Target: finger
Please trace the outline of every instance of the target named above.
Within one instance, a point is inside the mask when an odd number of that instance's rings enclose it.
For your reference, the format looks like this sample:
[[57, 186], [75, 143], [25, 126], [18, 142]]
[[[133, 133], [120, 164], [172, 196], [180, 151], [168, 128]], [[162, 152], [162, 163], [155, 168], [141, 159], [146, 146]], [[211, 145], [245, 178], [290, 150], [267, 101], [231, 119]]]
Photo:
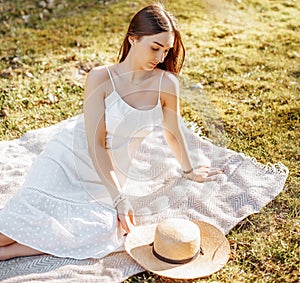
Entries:
[[209, 177], [207, 176], [209, 175], [203, 176], [203, 175], [201, 176], [199, 175], [193, 180], [198, 182], [201, 183], [215, 181], [215, 178]]
[[129, 214], [125, 216], [126, 225], [127, 225], [129, 232], [131, 231], [134, 226], [133, 222], [132, 221], [131, 217]]
[[119, 218], [121, 225], [121, 227], [126, 231], [124, 232], [129, 233], [130, 231], [130, 229], [126, 220], [126, 216], [122, 215], [122, 217], [120, 214]]
[[214, 171], [222, 171], [222, 169], [218, 167], [207, 167], [209, 168], [205, 168], [207, 172]]
[[134, 225], [136, 225], [135, 218], [133, 212], [134, 211], [129, 211], [128, 215], [129, 215], [130, 222]]
[[201, 182], [210, 182], [215, 181], [215, 179], [210, 177], [202, 177], [201, 181], [202, 180]]
[[220, 168], [212, 167], [206, 167], [204, 168], [200, 168], [194, 171], [199, 174], [208, 174], [212, 172], [218, 172], [220, 171], [221, 173], [221, 169]]
[[131, 227], [132, 229], [135, 224], [135, 219], [134, 221], [133, 211], [129, 211], [128, 214], [123, 215], [123, 222], [124, 230], [128, 233], [129, 231], [130, 233]]
[[210, 167], [210, 171], [223, 171], [221, 168], [217, 167]]
[[217, 171], [213, 171], [208, 173], [207, 176], [213, 176], [219, 174], [223, 174], [224, 172], [219, 170]]
[[209, 171], [209, 167], [201, 167], [194, 170], [197, 172], [208, 172]]

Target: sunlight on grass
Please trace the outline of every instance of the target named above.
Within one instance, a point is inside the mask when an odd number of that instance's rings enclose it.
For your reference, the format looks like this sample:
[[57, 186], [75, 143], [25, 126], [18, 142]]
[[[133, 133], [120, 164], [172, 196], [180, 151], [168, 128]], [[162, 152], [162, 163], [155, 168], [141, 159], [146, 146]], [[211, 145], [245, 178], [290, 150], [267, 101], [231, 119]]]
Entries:
[[[299, 282], [299, 264], [300, 203], [299, 199], [300, 111], [300, 10], [298, 1], [219, 0], [179, 1], [165, 0], [165, 4], [178, 18], [187, 50], [187, 58], [180, 78], [182, 83], [182, 115], [186, 121], [195, 123], [198, 132], [227, 147], [254, 157], [259, 161], [265, 163], [281, 162], [289, 168], [290, 173], [285, 190], [259, 213], [248, 217], [229, 233], [232, 254], [229, 263], [219, 272], [203, 280], [193, 280], [196, 282]], [[82, 109], [82, 95], [87, 72], [94, 66], [114, 63], [129, 20], [136, 11], [150, 1], [88, 1], [70, 0], [44, 1], [0, 1], [0, 35], [0, 80], [0, 140], [7, 140], [19, 137], [29, 130], [51, 125], [80, 113]], [[129, 279], [125, 282], [181, 282], [158, 277], [146, 272]]]

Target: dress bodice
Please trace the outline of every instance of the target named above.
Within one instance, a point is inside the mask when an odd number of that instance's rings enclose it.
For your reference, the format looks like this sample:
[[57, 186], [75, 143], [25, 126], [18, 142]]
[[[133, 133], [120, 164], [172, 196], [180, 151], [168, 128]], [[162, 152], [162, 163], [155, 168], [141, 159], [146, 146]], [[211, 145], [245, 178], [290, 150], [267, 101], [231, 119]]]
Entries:
[[131, 106], [124, 101], [115, 90], [110, 95], [105, 98], [105, 111], [106, 135], [106, 147], [113, 150], [125, 146], [129, 143], [133, 142], [135, 139], [139, 139], [144, 138], [152, 131], [154, 126], [161, 124], [162, 120], [162, 110], [161, 106], [160, 99], [158, 99], [157, 105], [150, 109], [146, 110], [142, 110], [136, 109]]
[[153, 108], [144, 110], [137, 109], [126, 103], [116, 90], [111, 72], [107, 66], [106, 68], [112, 84], [113, 90], [105, 99], [105, 113], [106, 135], [106, 148], [109, 149], [113, 163], [118, 168], [114, 168], [126, 175], [132, 158], [137, 148], [146, 136], [150, 134], [155, 126], [161, 125], [163, 116], [162, 108], [160, 98], [160, 88], [162, 79], [164, 72], [162, 72], [158, 88], [158, 98], [157, 103]]

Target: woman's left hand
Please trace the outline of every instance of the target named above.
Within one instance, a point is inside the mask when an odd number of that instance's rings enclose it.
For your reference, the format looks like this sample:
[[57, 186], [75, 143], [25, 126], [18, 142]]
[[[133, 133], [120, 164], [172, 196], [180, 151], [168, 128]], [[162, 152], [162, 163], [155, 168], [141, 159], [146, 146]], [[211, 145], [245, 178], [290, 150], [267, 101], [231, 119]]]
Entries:
[[224, 170], [217, 168], [205, 166], [194, 169], [193, 170], [193, 171], [188, 174], [185, 174], [186, 177], [191, 180], [198, 182], [206, 182], [213, 181], [214, 179], [212, 176], [225, 173], [224, 172]]

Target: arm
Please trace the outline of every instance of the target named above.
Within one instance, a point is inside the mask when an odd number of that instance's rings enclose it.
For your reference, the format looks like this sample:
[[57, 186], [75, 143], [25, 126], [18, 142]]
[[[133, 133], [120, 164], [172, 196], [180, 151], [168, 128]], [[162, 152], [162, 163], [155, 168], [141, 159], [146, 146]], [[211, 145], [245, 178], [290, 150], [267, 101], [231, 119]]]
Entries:
[[[85, 127], [88, 144], [89, 153], [95, 168], [102, 182], [108, 191], [113, 200], [119, 195], [120, 185], [116, 175], [113, 169], [113, 166], [105, 145], [106, 141], [105, 109], [104, 101], [106, 94], [107, 84], [109, 81], [107, 77], [107, 73], [105, 69], [98, 68], [90, 71], [87, 78], [86, 83], [84, 97], [84, 113]], [[130, 206], [128, 205], [127, 201], [123, 201], [116, 206], [118, 212], [118, 216], [124, 229], [128, 232], [129, 230], [129, 221], [133, 222], [133, 213]]]
[[164, 120], [163, 121], [163, 128], [164, 136], [168, 144], [179, 163], [180, 163], [183, 170], [187, 171], [191, 169], [192, 165], [187, 151], [186, 142], [180, 128], [179, 122], [180, 112], [179, 89], [179, 83], [177, 78], [173, 74], [166, 73], [165, 88], [163, 89], [162, 98]]
[[166, 78], [164, 82], [162, 97], [163, 112], [164, 116], [163, 125], [164, 136], [168, 144], [179, 163], [180, 163], [183, 170], [184, 171], [188, 172], [187, 177], [198, 182], [211, 181], [210, 176], [221, 173], [223, 172], [212, 168], [204, 167], [194, 170], [191, 163], [185, 139], [180, 127], [179, 123], [180, 111], [179, 88], [179, 83], [177, 78], [172, 74], [166, 72]]
[[99, 176], [112, 198], [113, 200], [119, 193], [120, 185], [115, 177], [111, 161], [105, 146], [106, 131], [105, 122], [105, 111], [104, 106], [106, 78], [102, 69], [98, 69], [96, 70], [91, 70], [87, 78], [84, 96], [84, 114], [85, 126], [88, 143], [89, 153], [95, 168]]

